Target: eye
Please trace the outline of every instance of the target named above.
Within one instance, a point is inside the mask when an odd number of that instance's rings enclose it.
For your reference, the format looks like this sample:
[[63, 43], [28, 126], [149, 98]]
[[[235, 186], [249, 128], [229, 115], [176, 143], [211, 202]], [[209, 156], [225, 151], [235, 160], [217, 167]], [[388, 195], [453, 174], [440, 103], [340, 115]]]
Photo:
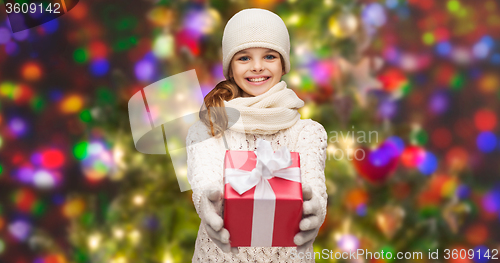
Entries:
[[275, 57], [277, 56], [272, 55], [266, 55], [266, 58], [271, 59], [277, 58]]
[[243, 59], [248, 58], [247, 56], [242, 56], [244, 57], [241, 57], [237, 60], [248, 61]]

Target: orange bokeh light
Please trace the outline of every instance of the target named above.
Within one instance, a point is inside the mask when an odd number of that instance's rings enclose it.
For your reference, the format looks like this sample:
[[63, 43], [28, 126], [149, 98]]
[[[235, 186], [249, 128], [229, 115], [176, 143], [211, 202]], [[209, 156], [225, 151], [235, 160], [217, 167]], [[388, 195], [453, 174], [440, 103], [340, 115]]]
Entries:
[[34, 81], [39, 80], [42, 74], [42, 70], [39, 64], [35, 62], [29, 62], [25, 64], [24, 64], [21, 69], [21, 73], [23, 78], [30, 81]]

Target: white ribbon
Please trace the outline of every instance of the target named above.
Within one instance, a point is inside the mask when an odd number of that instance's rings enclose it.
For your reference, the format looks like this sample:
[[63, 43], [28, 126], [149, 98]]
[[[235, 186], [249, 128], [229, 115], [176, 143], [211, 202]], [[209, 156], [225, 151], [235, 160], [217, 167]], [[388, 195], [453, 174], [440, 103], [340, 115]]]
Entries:
[[251, 247], [272, 247], [272, 241], [275, 211], [276, 196], [268, 180], [274, 177], [279, 177], [290, 181], [301, 182], [301, 175], [299, 167], [288, 168], [292, 163], [291, 155], [286, 146], [281, 147], [278, 151], [274, 152], [269, 142], [259, 138], [257, 141], [257, 148], [255, 152], [257, 159], [256, 167], [251, 171], [229, 168], [225, 169], [225, 183], [229, 183], [235, 191], [241, 195], [255, 186], [254, 201]]

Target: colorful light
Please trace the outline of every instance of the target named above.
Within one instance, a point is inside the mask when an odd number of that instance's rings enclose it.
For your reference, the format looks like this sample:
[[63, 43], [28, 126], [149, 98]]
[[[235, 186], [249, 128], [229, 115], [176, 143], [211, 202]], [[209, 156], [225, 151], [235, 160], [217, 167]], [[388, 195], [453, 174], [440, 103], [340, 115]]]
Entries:
[[367, 212], [367, 206], [364, 204], [359, 205], [356, 209], [356, 214], [360, 216], [366, 216]]
[[438, 161], [435, 155], [430, 152], [426, 151], [425, 154], [425, 156], [423, 160], [418, 166], [419, 171], [425, 175], [430, 175], [435, 172], [438, 166]]
[[391, 63], [396, 63], [400, 60], [401, 54], [400, 56], [400, 51], [394, 46], [387, 46], [383, 51], [383, 55], [386, 61], [390, 62]]
[[41, 165], [49, 169], [53, 169], [61, 167], [64, 164], [65, 158], [63, 154], [60, 150], [55, 149], [52, 149], [42, 152], [41, 157]]
[[80, 116], [80, 118], [83, 122], [87, 122], [87, 123], [91, 121], [92, 120], [92, 116], [90, 111], [88, 110], [82, 110], [80, 113], [79, 118]]
[[489, 153], [493, 151], [496, 147], [497, 143], [497, 139], [495, 135], [491, 132], [487, 131], [483, 132], [482, 132], [477, 136], [476, 143], [478, 149], [485, 153]]
[[172, 35], [170, 34], [166, 34], [168, 35], [161, 35], [154, 40], [153, 45], [153, 52], [155, 56], [159, 58], [164, 59], [171, 57], [173, 55], [174, 45], [174, 40]]
[[463, 148], [459, 146], [455, 146], [448, 151], [446, 155], [446, 162], [449, 167], [453, 170], [458, 170], [458, 171], [462, 170], [466, 167], [468, 160], [468, 155], [467, 151]]
[[478, 84], [479, 88], [483, 93], [488, 94], [494, 93], [499, 89], [500, 85], [500, 80], [496, 73], [490, 72], [483, 74], [479, 79]]
[[468, 186], [464, 184], [461, 184], [457, 187], [456, 192], [457, 196], [462, 200], [463, 200], [469, 197], [471, 192], [469, 187]]
[[391, 143], [396, 147], [397, 151], [397, 155], [401, 155], [404, 150], [405, 146], [404, 142], [400, 137], [396, 136], [391, 136], [386, 139], [386, 142]]
[[81, 160], [87, 157], [88, 153], [88, 142], [80, 142], [75, 145], [73, 152], [75, 156], [78, 160]]
[[399, 3], [399, 1], [397, 0], [386, 0], [386, 5], [389, 9], [393, 9], [397, 7]]
[[24, 31], [20, 31], [12, 34], [13, 38], [18, 41], [22, 41], [26, 40], [29, 36], [29, 34], [30, 30], [22, 30]]
[[416, 127], [411, 131], [410, 136], [410, 138], [413, 144], [424, 145], [427, 143], [428, 139], [428, 135], [426, 131], [420, 127]]
[[358, 21], [357, 17], [350, 13], [345, 12], [339, 15], [335, 15], [331, 16], [328, 22], [328, 27], [332, 35], [338, 38], [344, 38], [348, 37], [356, 31], [358, 27]]
[[108, 60], [100, 58], [102, 59], [97, 59], [92, 61], [90, 64], [90, 69], [91, 73], [95, 76], [102, 76], [106, 75], [109, 69], [109, 65]]
[[365, 190], [361, 189], [353, 189], [348, 191], [345, 197], [346, 206], [350, 209], [353, 210], [357, 209], [361, 206], [367, 204], [369, 198], [367, 193]]
[[21, 74], [23, 77], [25, 79], [29, 81], [35, 81], [39, 80], [42, 74], [42, 70], [39, 64], [35, 62], [26, 62], [21, 68]]
[[32, 229], [31, 225], [26, 221], [22, 220], [16, 220], [8, 226], [9, 233], [15, 238], [20, 241], [25, 241], [31, 233], [31, 229]]
[[88, 245], [91, 250], [94, 250], [98, 248], [101, 241], [101, 236], [98, 234], [92, 234], [88, 239]]
[[36, 201], [37, 203], [37, 198], [33, 191], [30, 190], [26, 188], [21, 188], [13, 193], [13, 201], [17, 209], [23, 212], [28, 212], [32, 211], [35, 206]]
[[59, 27], [59, 21], [58, 19], [54, 19], [44, 23], [43, 22], [42, 27], [45, 33], [51, 34], [55, 32]]
[[447, 7], [450, 12], [455, 13], [453, 12], [458, 12], [461, 8], [460, 2], [456, 0], [449, 0], [447, 3]]
[[79, 95], [70, 95], [65, 98], [61, 101], [60, 108], [62, 112], [67, 114], [71, 114], [79, 112], [82, 108], [84, 103], [83, 98]]
[[19, 50], [18, 46], [15, 42], [11, 41], [9, 41], [9, 42], [5, 44], [5, 52], [10, 56], [15, 55], [17, 54]]
[[138, 61], [135, 66], [135, 74], [138, 80], [148, 82], [146, 81], [150, 81], [153, 77], [155, 72], [155, 67], [153, 62], [147, 59], [143, 59], [143, 60]]
[[472, 51], [473, 55], [477, 58], [479, 59], [483, 59], [487, 58], [490, 51], [490, 47], [485, 43], [480, 41], [473, 46]]
[[415, 146], [409, 146], [407, 147], [406, 147], [401, 156], [401, 160], [403, 164], [407, 167], [411, 168], [415, 168], [423, 162], [425, 158], [425, 152], [421, 147]]
[[9, 127], [12, 132], [13, 133], [18, 136], [20, 136], [25, 135], [28, 129], [26, 122], [23, 119], [15, 117], [16, 118], [12, 118], [9, 122]]
[[34, 173], [33, 179], [33, 183], [37, 188], [44, 189], [49, 189], [53, 188], [56, 184], [56, 180], [53, 175], [49, 172], [44, 170], [39, 170]]
[[367, 24], [372, 26], [379, 27], [383, 26], [386, 22], [387, 18], [386, 17], [385, 11], [382, 5], [378, 3], [374, 2], [376, 3], [371, 3], [369, 4], [363, 9], [362, 14], [363, 21]]
[[440, 55], [445, 57], [450, 55], [451, 53], [452, 48], [450, 42], [446, 41], [445, 42], [441, 42], [436, 45], [436, 52]]
[[354, 251], [358, 249], [359, 247], [359, 241], [357, 237], [353, 235], [347, 234], [344, 235], [343, 234], [337, 242], [337, 246], [343, 251]]
[[73, 53], [73, 58], [75, 61], [76, 62], [81, 64], [87, 62], [89, 58], [89, 51], [88, 53], [87, 49], [81, 48], [77, 48]]
[[133, 202], [134, 204], [138, 206], [142, 206], [144, 204], [145, 200], [143, 196], [141, 195], [136, 195], [135, 197], [134, 195]]
[[316, 82], [320, 84], [327, 84], [331, 83], [331, 78], [338, 74], [336, 74], [338, 70], [334, 64], [328, 61], [318, 61], [314, 63], [313, 63], [311, 67], [310, 68], [310, 74], [314, 80]]
[[[217, 83], [218, 82], [225, 80], [225, 78], [223, 74], [223, 67], [222, 63], [218, 63], [213, 66], [211, 71], [214, 79]], [[204, 96], [207, 94], [205, 93], [202, 95]], [[212, 86], [209, 91], [213, 88]]]
[[394, 157], [398, 156], [399, 151], [395, 145], [391, 142], [384, 142], [375, 150], [371, 152], [369, 156], [369, 160], [372, 165], [377, 167], [381, 167], [386, 165], [390, 162], [391, 162]]
[[437, 114], [442, 114], [446, 112], [448, 110], [449, 106], [449, 96], [447, 92], [448, 91], [441, 90], [437, 90], [439, 91], [434, 92], [431, 97], [429, 101], [429, 110], [434, 113]]
[[150, 11], [147, 16], [150, 21], [157, 26], [161, 26], [165, 27], [169, 25], [173, 22], [175, 16], [174, 11], [163, 6], [157, 6]]
[[85, 2], [79, 2], [72, 10], [71, 8], [71, 12], [68, 12], [68, 16], [76, 20], [80, 20], [86, 18], [87, 18], [88, 8]]
[[450, 32], [449, 32], [448, 28], [444, 27], [439, 27], [434, 30], [434, 36], [435, 36], [437, 41], [441, 42], [446, 41], [448, 41], [450, 36]]
[[114, 167], [113, 157], [110, 151], [100, 142], [93, 142], [88, 145], [86, 150], [88, 154], [82, 161], [82, 168], [85, 175], [88, 180], [92, 182], [96, 182], [101, 180], [105, 178]]
[[[64, 256], [60, 254], [51, 254], [53, 255], [48, 255], [44, 257], [42, 258], [44, 259], [39, 259], [42, 261], [39, 263], [65, 263], [67, 262]], [[34, 262], [37, 263], [39, 262]]]
[[0, 44], [5, 44], [9, 42], [11, 38], [11, 34], [10, 30], [4, 27], [0, 27]]
[[30, 167], [22, 167], [18, 169], [17, 172], [16, 176], [19, 181], [23, 183], [30, 184], [33, 182], [34, 172], [34, 170]]
[[392, 68], [387, 70], [378, 76], [378, 79], [382, 82], [383, 86], [383, 89], [390, 92], [400, 89], [409, 82], [404, 74], [400, 69], [396, 68]]
[[221, 20], [219, 13], [213, 8], [203, 10], [199, 11], [198, 10], [190, 11], [184, 16], [184, 28], [192, 32], [192, 34], [199, 36], [209, 34], [211, 34], [220, 22]]
[[378, 115], [385, 119], [390, 119], [394, 118], [397, 112], [397, 105], [396, 101], [388, 99], [386, 99], [381, 102], [378, 107]]
[[471, 52], [468, 48], [464, 47], [455, 47], [457, 48], [453, 49], [451, 56], [453, 61], [458, 64], [463, 65], [469, 64], [472, 60], [473, 58]]
[[500, 65], [500, 53], [496, 53], [491, 56], [491, 60], [490, 60], [492, 64], [496, 65]]
[[489, 131], [493, 130], [496, 127], [497, 121], [496, 113], [488, 109], [481, 109], [477, 111], [476, 112], [474, 116], [474, 122], [477, 129], [481, 131]]
[[66, 202], [62, 207], [62, 212], [65, 217], [69, 219], [76, 218], [80, 216], [84, 211], [85, 207], [85, 205], [84, 201], [80, 198], [76, 198]]
[[496, 190], [492, 190], [483, 196], [482, 201], [482, 206], [484, 210], [490, 213], [496, 213], [500, 211], [500, 191]]
[[456, 192], [458, 187], [458, 183], [457, 179], [453, 177], [449, 177], [449, 178], [443, 185], [441, 191], [441, 195], [448, 198], [453, 197]]
[[98, 59], [103, 59], [107, 57], [108, 51], [107, 45], [103, 42], [101, 41], [94, 41], [90, 43], [89, 48], [90, 52], [90, 56], [93, 60]]

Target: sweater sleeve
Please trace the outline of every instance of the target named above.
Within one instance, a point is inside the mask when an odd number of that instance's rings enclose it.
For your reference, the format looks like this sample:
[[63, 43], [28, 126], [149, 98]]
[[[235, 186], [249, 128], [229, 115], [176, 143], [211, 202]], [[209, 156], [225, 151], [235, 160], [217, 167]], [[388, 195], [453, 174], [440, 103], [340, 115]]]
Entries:
[[300, 161], [302, 180], [302, 184], [309, 184], [312, 188], [314, 196], [315, 194], [319, 198], [321, 205], [320, 219], [322, 223], [326, 217], [327, 197], [324, 168], [325, 168], [327, 141], [327, 133], [323, 126], [317, 122], [311, 120], [311, 123], [305, 126], [298, 136], [297, 149], [300, 155]]
[[208, 129], [200, 120], [190, 127], [186, 138], [187, 158], [187, 174], [189, 182], [193, 191], [192, 199], [198, 215], [200, 215], [200, 202], [203, 191], [210, 188], [215, 188], [223, 191], [222, 177], [222, 172], [223, 154], [220, 154], [220, 143], [217, 141], [221, 138], [216, 139], [208, 133]]

